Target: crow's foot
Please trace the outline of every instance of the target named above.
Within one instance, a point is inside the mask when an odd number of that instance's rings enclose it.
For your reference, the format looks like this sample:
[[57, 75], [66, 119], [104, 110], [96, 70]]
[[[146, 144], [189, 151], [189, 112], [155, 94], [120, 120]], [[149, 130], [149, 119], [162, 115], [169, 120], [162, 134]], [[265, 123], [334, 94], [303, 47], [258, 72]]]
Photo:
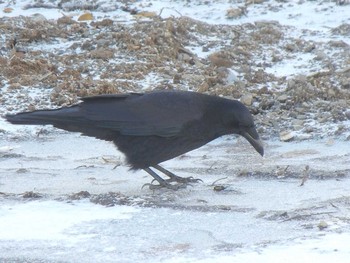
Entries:
[[183, 184], [195, 183], [202, 182], [204, 182], [200, 179], [196, 179], [193, 177], [182, 177], [178, 176], [162, 167], [159, 165], [154, 165], [153, 167], [159, 171], [163, 173], [169, 177], [170, 178], [165, 180], [165, 181], [170, 183], [171, 182], [175, 182]]
[[[143, 185], [142, 187], [143, 189], [146, 185], [147, 186], [152, 190], [160, 189], [164, 188], [174, 190], [178, 190], [182, 188], [185, 188], [192, 183], [197, 183], [203, 180], [192, 178], [194, 177], [188, 177], [186, 178], [180, 177], [174, 174], [158, 165], [154, 165], [153, 167], [164, 174], [170, 178], [168, 179], [164, 179], [161, 177], [151, 169], [147, 168], [143, 169], [155, 179], [150, 183]], [[159, 184], [153, 184], [156, 180]], [[174, 184], [171, 183], [176, 183]]]

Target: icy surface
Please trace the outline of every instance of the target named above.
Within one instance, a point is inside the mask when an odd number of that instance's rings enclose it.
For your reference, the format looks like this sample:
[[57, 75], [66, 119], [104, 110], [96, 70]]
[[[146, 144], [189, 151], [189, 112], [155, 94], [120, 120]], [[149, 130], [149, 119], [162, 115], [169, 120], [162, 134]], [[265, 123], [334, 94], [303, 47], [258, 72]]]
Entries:
[[[266, 141], [266, 156], [262, 158], [244, 141], [235, 137], [221, 138], [202, 148], [165, 163], [165, 167], [181, 176], [193, 176], [204, 181], [179, 191], [151, 191], [141, 187], [152, 179], [142, 171], [130, 172], [123, 162], [123, 157], [112, 144], [48, 128], [12, 126], [0, 118], [0, 262], [235, 262], [349, 262], [350, 254], [349, 196], [350, 182], [350, 146], [348, 141], [340, 141], [328, 138], [323, 140], [285, 143], [274, 141]], [[265, 1], [261, 4], [248, 5], [249, 15], [236, 19], [226, 19], [225, 10], [237, 6], [229, 1], [151, 1], [143, 0], [134, 2], [133, 7], [160, 13], [163, 18], [182, 15], [210, 23], [221, 24], [240, 24], [273, 19], [284, 25], [291, 25], [290, 35], [326, 42], [333, 39], [330, 29], [350, 21], [350, 5], [337, 5], [332, 1]], [[25, 8], [34, 1], [24, 0], [20, 1], [1, 1], [0, 6], [0, 16], [30, 16], [39, 13], [49, 19], [56, 19], [63, 16], [61, 10], [54, 8]], [[321, 66], [316, 63], [310, 67], [308, 53], [279, 64], [265, 70], [280, 76], [288, 76], [319, 70]], [[109, 17], [119, 21], [137, 22], [133, 16], [118, 9], [112, 9], [116, 1], [105, 1], [102, 9], [92, 13], [98, 18]], [[41, 46], [36, 48], [63, 50], [72, 43], [61, 42], [56, 45]], [[27, 91], [34, 100], [50, 90], [32, 90], [29, 86]], [[145, 87], [158, 80], [158, 75], [148, 74], [145, 78]], [[76, 10], [64, 12], [75, 19], [85, 11]], [[202, 57], [209, 55], [196, 46], [190, 50]], [[80, 199], [74, 195], [85, 190], [91, 196]], [[1, 93], [6, 93], [7, 83], [0, 87]], [[9, 13], [2, 12], [7, 6], [14, 9]], [[343, 37], [342, 41], [350, 44], [349, 38]], [[233, 81], [237, 74], [232, 72]], [[343, 122], [349, 128], [349, 122]]]
[[[333, 256], [344, 263], [349, 252], [340, 241], [349, 239], [348, 210], [350, 181], [347, 161], [350, 154], [350, 148], [342, 143], [331, 143], [322, 141], [297, 143], [266, 142], [266, 157], [261, 159], [245, 142], [227, 137], [221, 138], [180, 158], [166, 162], [164, 166], [181, 175], [199, 177], [203, 182], [176, 192], [141, 190], [142, 185], [149, 182], [150, 178], [143, 172], [132, 173], [123, 165], [113, 168], [117, 164], [123, 162], [112, 144], [73, 134], [52, 132], [44, 136], [35, 137], [29, 134], [27, 139], [1, 141], [0, 196], [0, 248], [4, 259], [57, 261], [82, 262], [153, 262], [157, 261], [172, 262], [222, 262], [256, 260], [263, 262], [277, 262], [282, 254], [287, 253], [292, 258], [300, 250], [300, 260], [318, 259], [325, 253], [327, 258]], [[68, 196], [86, 190], [92, 195], [103, 195], [109, 192], [119, 192], [128, 197], [128, 202], [111, 206], [91, 203], [87, 197], [76, 201]], [[310, 178], [300, 187], [305, 165], [310, 166]], [[23, 197], [29, 190], [38, 193], [42, 198]], [[293, 173], [277, 174], [281, 167], [283, 171], [288, 166]], [[226, 187], [223, 191], [214, 191], [213, 184]], [[261, 173], [260, 177], [245, 175], [244, 170], [256, 174]], [[318, 226], [322, 221], [327, 224], [322, 231]], [[242, 149], [237, 153], [231, 153], [237, 148]]]

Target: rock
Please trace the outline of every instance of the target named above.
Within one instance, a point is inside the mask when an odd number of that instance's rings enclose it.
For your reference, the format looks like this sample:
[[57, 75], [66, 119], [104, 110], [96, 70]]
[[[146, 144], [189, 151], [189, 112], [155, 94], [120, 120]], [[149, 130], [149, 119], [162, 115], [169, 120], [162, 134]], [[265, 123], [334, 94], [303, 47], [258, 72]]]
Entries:
[[303, 126], [304, 124], [304, 120], [298, 119], [294, 119], [293, 121], [292, 119], [292, 123], [291, 121], [292, 125], [299, 126]]
[[332, 97], [331, 98], [335, 97], [336, 94], [334, 89], [330, 88], [327, 90], [327, 93], [328, 97]]
[[299, 131], [303, 129], [303, 126], [299, 125], [293, 125], [293, 130], [295, 131]]
[[296, 86], [296, 81], [293, 79], [289, 79], [287, 82], [287, 89], [291, 90], [295, 88]]
[[282, 131], [279, 135], [281, 141], [286, 142], [291, 141], [294, 137], [293, 133], [290, 131]]
[[275, 63], [278, 62], [282, 61], [283, 60], [283, 56], [276, 54], [272, 54], [271, 59], [271, 61]]
[[235, 19], [239, 18], [243, 15], [245, 14], [245, 8], [231, 8], [226, 11], [226, 18], [229, 19]]
[[85, 13], [79, 16], [78, 21], [90, 21], [94, 19], [93, 15], [91, 13], [87, 12], [88, 13]]
[[6, 8], [4, 8], [3, 11], [5, 13], [10, 13], [15, 9], [8, 7]]
[[47, 20], [44, 15], [37, 13], [34, 14], [29, 17], [33, 20], [32, 21], [40, 23], [46, 22]]
[[350, 46], [347, 43], [342, 40], [332, 40], [334, 41], [330, 41], [328, 42], [329, 46], [337, 48], [347, 48]]
[[95, 59], [101, 59], [106, 60], [111, 59], [114, 55], [114, 53], [110, 50], [102, 48], [96, 50], [94, 50], [90, 52], [90, 56]]
[[319, 123], [322, 123], [320, 124], [325, 123], [328, 121], [328, 118], [326, 117], [322, 117], [318, 118]]
[[246, 93], [248, 94], [243, 95], [240, 100], [243, 104], [247, 106], [251, 106], [253, 102], [253, 95], [249, 93]]
[[311, 105], [309, 103], [305, 102], [303, 102], [301, 106], [304, 108], [305, 108], [309, 109]]
[[62, 17], [57, 19], [57, 23], [60, 24], [65, 24], [67, 25], [72, 24], [76, 24], [77, 22], [70, 17], [68, 16], [63, 15], [65, 16]]
[[267, 94], [269, 94], [270, 93], [268, 88], [265, 86], [261, 88], [260, 88], [257, 93], [260, 95]]
[[304, 47], [303, 51], [308, 53], [313, 51], [316, 47], [314, 43], [310, 43], [308, 44]]
[[318, 225], [316, 226], [320, 229], [318, 230], [323, 230], [327, 228], [328, 228], [328, 226], [327, 222], [323, 221], [320, 221]]
[[306, 118], [307, 117], [303, 114], [297, 114], [296, 119], [301, 120], [305, 120]]
[[173, 83], [175, 84], [179, 84], [182, 78], [181, 74], [175, 74], [173, 77]]
[[310, 126], [308, 126], [304, 128], [304, 130], [306, 133], [310, 133], [314, 132], [314, 128]]
[[216, 52], [208, 56], [210, 61], [214, 66], [221, 67], [225, 67], [227, 68], [232, 67], [233, 63], [229, 57], [223, 52]]
[[189, 54], [181, 52], [182, 53], [179, 53], [177, 57], [179, 59], [177, 60], [183, 61], [187, 63], [191, 62], [193, 60], [191, 56]]
[[32, 191], [27, 191], [29, 192], [24, 192], [22, 195], [23, 198], [27, 198], [34, 199], [42, 198], [42, 195], [39, 194]]
[[282, 95], [281, 95], [277, 97], [277, 101], [281, 102], [282, 103], [286, 102], [286, 101], [288, 98], [288, 96], [284, 94]]
[[350, 110], [348, 110], [345, 112], [345, 116], [348, 117], [346, 118], [350, 120]]
[[261, 101], [259, 105], [259, 107], [263, 110], [267, 110], [271, 108], [276, 103], [275, 100], [274, 100], [270, 97], [264, 97]]
[[294, 43], [289, 43], [285, 45], [285, 49], [290, 52], [294, 52], [298, 51], [298, 46]]
[[337, 34], [347, 36], [349, 33], [350, 35], [350, 24], [346, 23], [342, 24], [340, 26], [336, 27], [331, 30], [332, 34], [335, 35]]
[[343, 89], [350, 89], [350, 78], [346, 79], [342, 79], [341, 81], [341, 84]]
[[321, 61], [321, 60], [325, 60], [327, 57], [327, 56], [324, 52], [320, 51], [316, 52], [316, 57], [315, 55], [314, 60]]
[[69, 199], [74, 200], [80, 200], [82, 199], [91, 197], [91, 194], [87, 191], [81, 191], [77, 193], [75, 193], [69, 196]]

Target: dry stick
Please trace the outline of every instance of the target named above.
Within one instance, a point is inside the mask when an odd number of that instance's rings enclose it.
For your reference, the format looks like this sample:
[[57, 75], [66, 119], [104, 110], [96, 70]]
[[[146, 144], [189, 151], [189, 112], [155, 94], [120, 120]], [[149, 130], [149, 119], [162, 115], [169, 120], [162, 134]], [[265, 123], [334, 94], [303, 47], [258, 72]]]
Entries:
[[161, 9], [158, 15], [160, 17], [162, 13], [165, 8], [168, 9], [169, 9], [173, 10], [177, 13], [182, 17], [183, 16], [180, 12], [175, 9], [165, 7], [161, 8]]
[[40, 78], [39, 79], [40, 82], [47, 78], [48, 77], [53, 74], [53, 72], [49, 72], [49, 73], [45, 75]]
[[303, 186], [306, 181], [308, 180], [309, 176], [309, 165], [306, 165], [302, 179], [302, 181], [300, 185], [301, 186]]
[[211, 186], [214, 186], [218, 181], [223, 180], [228, 178], [229, 177], [226, 177], [218, 179], [211, 184]]

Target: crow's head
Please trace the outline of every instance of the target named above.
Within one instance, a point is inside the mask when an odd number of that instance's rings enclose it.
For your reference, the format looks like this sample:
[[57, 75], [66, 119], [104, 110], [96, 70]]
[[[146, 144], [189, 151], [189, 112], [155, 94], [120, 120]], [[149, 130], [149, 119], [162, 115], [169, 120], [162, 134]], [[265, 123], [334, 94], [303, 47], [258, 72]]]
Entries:
[[242, 136], [248, 140], [248, 141], [262, 157], [264, 153], [263, 145], [256, 130], [253, 118], [247, 107], [238, 101], [232, 101], [230, 107], [226, 111], [224, 115], [223, 114], [225, 128], [231, 133], [238, 134]]

